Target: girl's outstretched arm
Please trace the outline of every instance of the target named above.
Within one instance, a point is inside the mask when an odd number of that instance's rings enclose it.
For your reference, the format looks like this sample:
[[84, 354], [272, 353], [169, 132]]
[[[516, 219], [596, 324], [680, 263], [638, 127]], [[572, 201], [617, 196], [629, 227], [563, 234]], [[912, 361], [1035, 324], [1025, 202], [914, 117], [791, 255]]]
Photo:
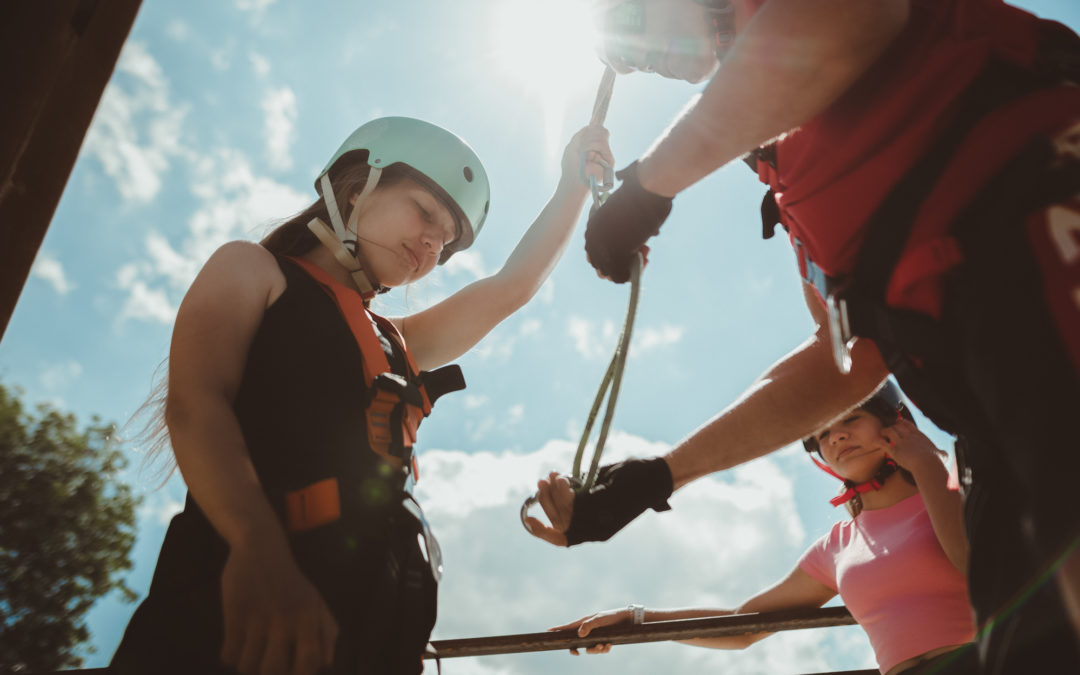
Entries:
[[[836, 592], [815, 579], [797, 566], [780, 582], [750, 598], [734, 610], [714, 608], [645, 609], [644, 622], [650, 622], [697, 618], [704, 618], [795, 609], [820, 607], [835, 596]], [[632, 617], [629, 608], [604, 611], [561, 626], [554, 627], [549, 630], [561, 630], [577, 628], [579, 636], [586, 637], [594, 628], [631, 623]], [[685, 644], [720, 649], [743, 649], [773, 633], [758, 633], [746, 635], [678, 640]], [[612, 646], [608, 644], [597, 644], [587, 649], [588, 653], [607, 653]], [[570, 650], [576, 655], [578, 650]]]
[[499, 323], [530, 300], [553, 270], [568, 244], [589, 191], [580, 169], [584, 158], [589, 174], [602, 175], [600, 159], [612, 165], [614, 161], [607, 141], [608, 131], [601, 127], [586, 127], [576, 133], [567, 146], [562, 161], [562, 176], [554, 194], [532, 225], [525, 233], [500, 270], [493, 275], [472, 283], [443, 301], [421, 312], [395, 320], [421, 369], [430, 370], [461, 356], [478, 342]]

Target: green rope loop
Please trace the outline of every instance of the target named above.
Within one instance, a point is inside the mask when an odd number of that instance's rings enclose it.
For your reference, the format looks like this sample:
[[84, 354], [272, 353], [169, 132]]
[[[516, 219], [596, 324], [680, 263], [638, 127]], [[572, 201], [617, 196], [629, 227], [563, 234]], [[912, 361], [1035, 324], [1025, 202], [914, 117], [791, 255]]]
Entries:
[[[630, 276], [631, 292], [624, 324], [616, 350], [602, 381], [591, 409], [575, 456], [572, 474], [578, 485], [577, 492], [587, 492], [595, 483], [599, 469], [600, 461], [613, 417], [623, 374], [628, 354], [633, 325], [635, 319], [640, 289], [641, 276], [644, 266], [644, 255], [638, 250], [631, 266]], [[609, 393], [610, 386], [610, 393], [589, 470], [587, 475], [582, 474], [581, 465], [588, 439], [605, 395]]]

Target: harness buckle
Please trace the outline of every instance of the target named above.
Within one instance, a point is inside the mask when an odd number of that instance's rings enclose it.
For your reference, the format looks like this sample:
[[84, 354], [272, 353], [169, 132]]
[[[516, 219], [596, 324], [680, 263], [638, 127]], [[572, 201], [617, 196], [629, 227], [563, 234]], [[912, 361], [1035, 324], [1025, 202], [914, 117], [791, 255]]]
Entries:
[[851, 351], [855, 336], [852, 335], [848, 305], [845, 294], [852, 283], [848, 280], [832, 288], [825, 297], [831, 346], [833, 357], [839, 371], [845, 375], [850, 373], [852, 364]]

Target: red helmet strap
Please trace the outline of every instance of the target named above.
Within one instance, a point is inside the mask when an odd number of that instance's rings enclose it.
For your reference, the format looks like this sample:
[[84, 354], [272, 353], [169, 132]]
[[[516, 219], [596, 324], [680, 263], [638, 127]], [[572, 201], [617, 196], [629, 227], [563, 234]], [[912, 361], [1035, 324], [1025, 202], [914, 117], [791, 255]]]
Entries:
[[857, 483], [843, 477], [826, 464], [810, 454], [812, 461], [825, 472], [842, 481], [847, 489], [839, 495], [829, 500], [833, 506], [838, 506], [849, 501], [858, 494], [881, 489], [887, 478], [900, 468], [892, 458], [886, 455], [881, 466], [872, 478], [868, 481]]

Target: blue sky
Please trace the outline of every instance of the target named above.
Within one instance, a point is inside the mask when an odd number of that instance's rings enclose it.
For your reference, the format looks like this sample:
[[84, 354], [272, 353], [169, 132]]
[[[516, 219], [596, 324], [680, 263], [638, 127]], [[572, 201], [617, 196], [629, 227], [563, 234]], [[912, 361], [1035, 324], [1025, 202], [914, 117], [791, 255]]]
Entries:
[[[562, 145], [588, 119], [602, 67], [581, 34], [585, 19], [571, 1], [484, 0], [375, 2], [258, 0], [145, 0], [0, 348], [0, 382], [21, 387], [29, 402], [48, 401], [88, 419], [91, 413], [123, 423], [147, 397], [155, 369], [167, 354], [171, 323], [184, 290], [210, 252], [228, 239], [257, 237], [313, 199], [312, 180], [343, 137], [366, 120], [383, 115], [412, 115], [443, 125], [467, 139], [485, 163], [493, 187], [491, 214], [476, 245], [417, 285], [387, 295], [380, 308], [391, 316], [422, 308], [499, 266], [555, 187]], [[421, 431], [421, 497], [447, 558], [435, 639], [540, 630], [595, 610], [638, 602], [651, 606], [733, 605], [787, 573], [804, 548], [843, 514], [826, 503], [837, 487], [795, 448], [698, 482], [675, 495], [672, 513], [642, 517], [609, 543], [560, 551], [525, 535], [516, 510], [540, 475], [569, 468], [579, 433], [616, 339], [629, 289], [599, 281], [584, 260], [580, 228], [570, 250], [538, 296], [461, 360], [470, 388], [442, 400]], [[608, 452], [610, 459], [661, 453], [736, 397], [770, 363], [802, 341], [811, 329], [789, 247], [781, 237], [762, 242], [757, 211], [763, 188], [744, 166], [728, 166], [681, 195], [649, 258], [631, 353]], [[608, 656], [584, 658], [555, 653], [446, 661], [446, 674], [697, 671], [706, 668], [745, 673], [807, 672], [874, 666], [867, 642], [856, 627], [783, 633], [738, 654], [663, 644], [617, 648]], [[698, 88], [649, 76], [620, 76], [606, 122], [620, 167], [639, 155]], [[129, 448], [134, 466], [128, 477], [144, 495], [130, 586], [145, 593], [168, 519], [185, 495], [178, 478], [159, 490], [138, 468], [138, 448]], [[92, 667], [106, 663], [134, 607], [107, 597], [91, 613]], [[1080, 9], [1072, 0], [1030, 0], [1021, 4], [1078, 29]], [[933, 431], [938, 444], [952, 450], [947, 436]]]

